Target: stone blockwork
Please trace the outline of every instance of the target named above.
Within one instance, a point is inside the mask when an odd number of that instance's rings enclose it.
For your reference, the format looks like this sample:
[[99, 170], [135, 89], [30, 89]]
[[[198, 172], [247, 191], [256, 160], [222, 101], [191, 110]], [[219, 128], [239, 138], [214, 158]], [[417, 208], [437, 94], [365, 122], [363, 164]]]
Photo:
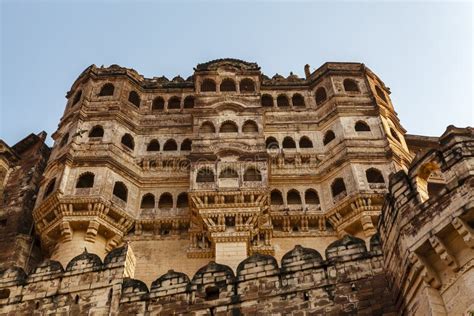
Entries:
[[29, 270], [32, 265], [36, 265], [42, 258], [41, 250], [37, 238], [34, 234], [34, 226], [32, 214], [40, 183], [51, 149], [45, 144], [46, 132], [37, 135], [31, 134], [11, 147], [0, 139], [0, 236], [0, 269], [14, 266]]
[[402, 313], [417, 315], [462, 315], [474, 310], [474, 142], [474, 128], [461, 129], [450, 126], [440, 138], [438, 147], [418, 156], [407, 171], [400, 171], [390, 177], [390, 192], [387, 197], [379, 226], [385, 258], [385, 269], [396, 295], [398, 308]]
[[211, 262], [197, 271], [193, 277], [172, 270], [155, 280], [149, 287], [142, 281], [130, 278], [127, 272], [130, 265], [130, 249], [126, 247], [115, 249], [107, 255], [103, 263], [98, 256], [85, 252], [72, 260], [64, 270], [59, 262], [48, 260], [39, 265], [28, 275], [20, 268], [11, 268], [3, 271], [0, 277], [0, 314], [17, 313], [25, 314], [42, 313], [82, 314], [87, 315], [133, 314], [168, 315], [174, 314], [197, 315], [223, 315], [314, 314], [339, 315], [343, 314], [380, 315], [396, 315], [384, 273], [380, 245], [376, 234], [371, 240], [371, 249], [367, 251], [364, 240], [349, 236], [335, 242], [326, 249], [326, 261], [318, 251], [297, 245], [293, 250], [284, 255], [280, 266], [273, 256], [256, 253], [239, 263], [236, 274], [227, 266]]
[[53, 137], [55, 141], [52, 151], [44, 145], [44, 134], [29, 136], [12, 148], [2, 142], [0, 156], [0, 231], [0, 314], [19, 313], [111, 315], [124, 314], [243, 315], [314, 315], [463, 314], [473, 309], [470, 297], [474, 297], [473, 255], [473, 129], [449, 127], [440, 138], [405, 134], [389, 97], [390, 89], [365, 65], [358, 63], [326, 63], [312, 72], [307, 64], [304, 77], [275, 75], [271, 78], [263, 74], [257, 64], [234, 59], [220, 59], [197, 65], [187, 80], [177, 76], [171, 80], [164, 77], [145, 78], [132, 69], [116, 66], [87, 68], [72, 85], [64, 114]]

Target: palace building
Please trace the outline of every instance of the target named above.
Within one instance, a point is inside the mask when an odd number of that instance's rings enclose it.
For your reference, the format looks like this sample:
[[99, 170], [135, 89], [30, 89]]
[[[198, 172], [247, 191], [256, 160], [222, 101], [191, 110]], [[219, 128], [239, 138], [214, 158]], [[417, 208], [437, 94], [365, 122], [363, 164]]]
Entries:
[[190, 78], [144, 77], [134, 70], [114, 65], [107, 67], [90, 66], [78, 77], [67, 94], [67, 103], [50, 149], [44, 144], [46, 133], [32, 134], [12, 147], [0, 141], [0, 227], [2, 252], [0, 256], [0, 313], [32, 313], [184, 315], [332, 315], [351, 314], [390, 315], [459, 315], [474, 311], [474, 129], [450, 126], [440, 138], [405, 134], [390, 98], [390, 89], [364, 63], [326, 63], [314, 71], [306, 64], [304, 79], [296, 75], [267, 77], [257, 64], [235, 59], [220, 59], [196, 65]]

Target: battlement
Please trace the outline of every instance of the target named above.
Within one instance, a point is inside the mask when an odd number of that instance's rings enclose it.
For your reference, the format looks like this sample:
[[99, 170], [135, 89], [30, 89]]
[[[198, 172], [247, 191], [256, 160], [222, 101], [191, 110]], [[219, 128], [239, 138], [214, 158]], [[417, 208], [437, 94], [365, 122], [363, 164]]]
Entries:
[[400, 171], [390, 177], [389, 193], [386, 198], [378, 228], [381, 236], [385, 258], [385, 269], [396, 294], [399, 298], [398, 305], [399, 309], [410, 314], [438, 311], [450, 314], [460, 314], [465, 313], [473, 290], [468, 280], [472, 277], [474, 261], [473, 257], [474, 197], [474, 130], [470, 128], [456, 128], [451, 125], [439, 139], [439, 149], [432, 149], [416, 157], [407, 171]]
[[54, 312], [107, 313], [116, 312], [130, 314], [161, 313], [188, 313], [193, 315], [212, 313], [227, 315], [255, 313], [263, 304], [267, 313], [297, 310], [310, 312], [353, 313], [374, 313], [389, 315], [394, 313], [382, 268], [382, 259], [378, 238], [372, 237], [368, 251], [363, 240], [351, 236], [347, 236], [330, 245], [325, 251], [326, 259], [316, 250], [297, 245], [283, 256], [280, 267], [275, 257], [255, 253], [240, 263], [235, 274], [228, 266], [211, 262], [199, 269], [192, 278], [183, 273], [171, 270], [153, 281], [149, 287], [144, 282], [131, 278], [127, 271], [131, 249], [126, 247], [118, 248], [107, 255], [103, 263], [97, 255], [85, 252], [70, 261], [65, 269], [57, 261], [45, 261], [27, 274], [21, 268], [11, 268], [0, 273], [0, 314], [14, 310], [19, 313], [30, 313], [34, 310], [42, 312]]

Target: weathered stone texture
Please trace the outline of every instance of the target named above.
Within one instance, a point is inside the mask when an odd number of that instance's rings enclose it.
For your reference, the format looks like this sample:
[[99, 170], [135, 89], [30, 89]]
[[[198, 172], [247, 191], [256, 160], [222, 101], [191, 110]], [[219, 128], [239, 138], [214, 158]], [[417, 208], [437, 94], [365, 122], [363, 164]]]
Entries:
[[189, 78], [144, 77], [133, 70], [114, 65], [107, 67], [90, 66], [76, 79], [67, 95], [67, 105], [56, 132], [50, 156], [43, 135], [31, 135], [11, 148], [2, 142], [0, 157], [0, 208], [0, 266], [0, 313], [38, 313], [108, 315], [128, 314], [165, 315], [329, 315], [462, 314], [474, 309], [469, 299], [474, 296], [472, 266], [474, 261], [473, 160], [474, 145], [472, 128], [449, 127], [441, 137], [406, 135], [389, 97], [390, 89], [369, 69], [361, 63], [326, 63], [313, 72], [306, 66], [304, 79], [295, 75], [266, 77], [257, 64], [234, 59], [220, 59], [197, 65]]

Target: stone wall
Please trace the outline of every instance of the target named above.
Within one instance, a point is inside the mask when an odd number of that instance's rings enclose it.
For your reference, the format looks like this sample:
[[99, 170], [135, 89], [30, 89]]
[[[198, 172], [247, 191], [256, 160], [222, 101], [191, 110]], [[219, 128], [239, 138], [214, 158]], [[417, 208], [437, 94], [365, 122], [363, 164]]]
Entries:
[[450, 126], [440, 138], [440, 148], [431, 150], [417, 157], [407, 172], [401, 171], [393, 175], [390, 180], [390, 192], [386, 198], [379, 226], [385, 260], [385, 269], [397, 300], [397, 309], [401, 312], [412, 315], [461, 315], [474, 311], [473, 299], [474, 295], [474, 168], [474, 130], [470, 128], [461, 129]]
[[129, 277], [128, 268], [131, 264], [131, 250], [126, 247], [115, 249], [106, 256], [103, 263], [97, 255], [85, 252], [69, 262], [65, 269], [57, 261], [46, 261], [39, 265], [28, 275], [21, 268], [10, 268], [0, 273], [0, 314], [16, 313], [31, 314], [35, 312], [44, 313], [66, 313], [103, 315], [112, 314], [156, 314], [167, 315], [177, 313], [192, 315], [252, 315], [285, 314], [302, 315], [306, 313], [334, 315], [349, 314], [374, 315], [396, 315], [383, 270], [381, 249], [377, 236], [371, 238], [369, 251], [363, 240], [348, 235], [330, 245], [325, 252], [326, 259], [316, 250], [299, 246], [284, 255], [279, 265], [276, 259], [270, 255], [254, 254], [240, 263], [235, 274], [228, 266], [211, 262], [201, 268], [190, 278], [185, 274], [171, 270], [148, 285], [141, 281]]
[[0, 175], [0, 189], [0, 268], [15, 266], [28, 269], [43, 258], [34, 234], [32, 211], [36, 200], [39, 184], [49, 156], [50, 150], [45, 143], [46, 133], [42, 131], [39, 135], [31, 134], [11, 147], [0, 140]]

